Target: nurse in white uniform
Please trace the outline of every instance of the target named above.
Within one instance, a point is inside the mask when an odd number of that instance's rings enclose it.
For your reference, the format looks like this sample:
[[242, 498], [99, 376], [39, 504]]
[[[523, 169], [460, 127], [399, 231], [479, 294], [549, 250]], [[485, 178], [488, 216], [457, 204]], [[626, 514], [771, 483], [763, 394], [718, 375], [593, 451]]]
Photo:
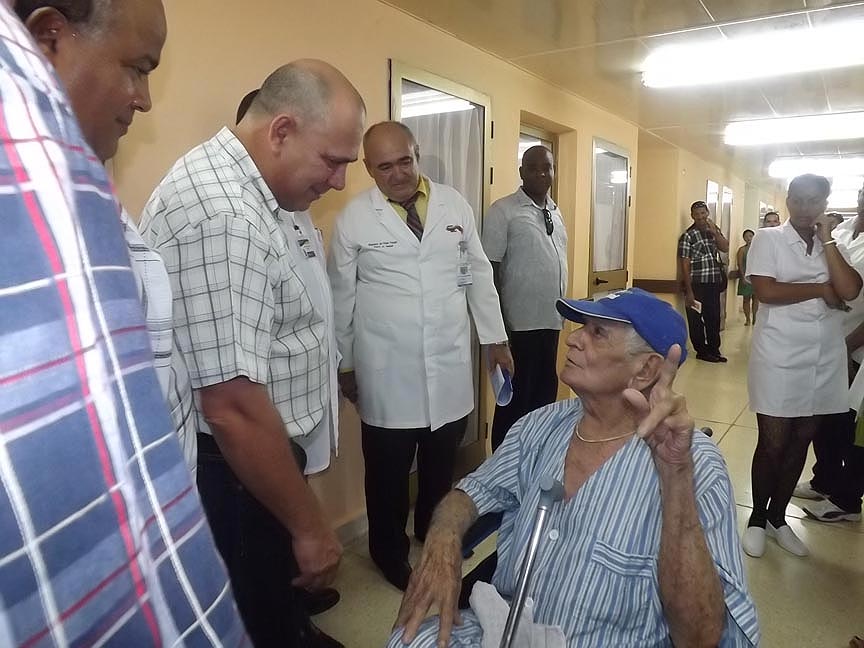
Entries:
[[842, 326], [842, 309], [860, 293], [862, 281], [832, 237], [824, 213], [831, 188], [826, 178], [809, 174], [795, 178], [790, 184], [787, 197], [788, 221], [779, 227], [760, 230], [754, 238], [748, 256], [747, 275], [762, 306], [754, 332], [749, 365], [749, 396], [751, 409], [757, 413], [759, 438], [752, 465], [753, 512], [742, 542], [745, 553], [758, 558], [764, 553], [766, 536], [774, 538], [781, 547], [798, 556], [807, 556], [808, 549], [785, 522], [785, 511], [804, 465], [808, 447], [822, 415], [847, 411], [846, 351]]

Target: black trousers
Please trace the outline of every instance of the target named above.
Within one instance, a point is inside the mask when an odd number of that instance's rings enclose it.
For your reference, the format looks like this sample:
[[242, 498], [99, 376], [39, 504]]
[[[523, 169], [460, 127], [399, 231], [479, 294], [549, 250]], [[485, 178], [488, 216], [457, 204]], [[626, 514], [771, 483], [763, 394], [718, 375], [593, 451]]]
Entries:
[[416, 452], [418, 479], [418, 496], [415, 508], [414, 533], [421, 541], [425, 540], [434, 508], [452, 487], [454, 467], [457, 450], [465, 434], [467, 416], [433, 431], [429, 428], [409, 429], [391, 429], [361, 424], [363, 453], [365, 462], [365, 488], [369, 533], [369, 548], [372, 559], [383, 570], [408, 560], [410, 541], [405, 531], [409, 512], [409, 473]]
[[816, 457], [811, 484], [813, 488], [828, 495], [831, 502], [843, 510], [854, 513], [860, 513], [862, 509], [862, 496], [864, 496], [864, 448], [854, 445], [855, 429], [855, 412], [851, 410], [847, 413], [841, 414], [826, 415], [813, 441], [814, 452]]
[[[291, 548], [291, 537], [282, 524], [246, 490], [226, 462], [212, 436], [198, 433], [198, 464], [197, 483], [206, 515], [218, 549], [226, 565], [238, 607], [253, 645], [259, 648], [300, 648], [308, 644], [310, 621], [305, 608], [297, 598], [291, 581], [299, 572]], [[301, 470], [305, 467], [305, 454], [300, 446], [292, 445]]]
[[510, 343], [516, 371], [513, 380], [513, 400], [506, 406], [496, 406], [491, 434], [493, 451], [500, 446], [509, 430], [516, 421], [526, 414], [556, 400], [558, 387], [557, 358], [559, 330], [542, 329], [529, 331], [510, 331]]
[[721, 309], [720, 305], [721, 287], [720, 283], [712, 284], [699, 284], [693, 283], [692, 287], [695, 299], [702, 304], [702, 314], [690, 308], [685, 308], [686, 312], [691, 343], [695, 352], [701, 355], [720, 355], [720, 321]]

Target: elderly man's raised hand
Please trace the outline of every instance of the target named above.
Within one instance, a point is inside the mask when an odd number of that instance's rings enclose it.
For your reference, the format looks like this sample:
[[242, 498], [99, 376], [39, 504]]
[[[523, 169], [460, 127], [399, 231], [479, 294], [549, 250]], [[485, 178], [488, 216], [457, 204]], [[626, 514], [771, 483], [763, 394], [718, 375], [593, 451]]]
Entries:
[[395, 627], [404, 627], [402, 638], [403, 643], [407, 644], [414, 640], [421, 624], [430, 614], [433, 607], [438, 609], [440, 622], [437, 646], [447, 646], [454, 622], [457, 626], [462, 623], [458, 608], [458, 602], [461, 585], [461, 541], [452, 534], [436, 535], [430, 530], [420, 562], [413, 571], [397, 617]]
[[694, 420], [687, 411], [685, 398], [673, 391], [673, 383], [677, 372], [682, 351], [680, 346], [676, 344], [671, 347], [661, 367], [659, 377], [647, 396], [635, 389], [626, 389], [623, 395], [638, 413], [639, 423], [637, 429], [637, 435], [643, 438], [651, 449], [657, 468], [687, 465], [691, 460], [690, 450], [694, 425]]

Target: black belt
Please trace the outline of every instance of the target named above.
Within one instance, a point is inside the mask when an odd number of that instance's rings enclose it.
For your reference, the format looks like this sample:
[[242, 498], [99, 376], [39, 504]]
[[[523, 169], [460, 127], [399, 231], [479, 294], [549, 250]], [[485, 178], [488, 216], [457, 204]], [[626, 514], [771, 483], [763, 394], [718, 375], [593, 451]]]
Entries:
[[[209, 434], [199, 432], [197, 435], [198, 449], [209, 454], [216, 454], [225, 458], [213, 436]], [[292, 439], [290, 439], [290, 445], [296, 461], [302, 472], [304, 471], [307, 464], [307, 456], [305, 450], [297, 443]]]

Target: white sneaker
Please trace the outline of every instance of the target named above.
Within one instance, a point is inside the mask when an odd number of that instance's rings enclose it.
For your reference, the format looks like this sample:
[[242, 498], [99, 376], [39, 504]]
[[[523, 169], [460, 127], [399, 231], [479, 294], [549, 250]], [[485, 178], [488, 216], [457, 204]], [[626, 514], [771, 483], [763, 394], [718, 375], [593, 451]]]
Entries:
[[797, 484], [793, 492], [793, 497], [812, 500], [821, 500], [826, 499], [826, 495], [821, 492], [816, 490], [811, 486], [810, 481], [802, 481]]
[[823, 500], [810, 503], [802, 507], [807, 515], [817, 520], [825, 522], [852, 521], [861, 521], [861, 514], [849, 512], [842, 509], [833, 504], [830, 500]]
[[756, 526], [750, 526], [745, 531], [742, 537], [742, 547], [745, 553], [751, 557], [760, 558], [764, 554], [766, 541], [766, 529]]
[[809, 551], [805, 544], [800, 540], [787, 523], [776, 529], [769, 521], [766, 527], [767, 536], [772, 538], [785, 550], [799, 557], [805, 557], [809, 555]]

